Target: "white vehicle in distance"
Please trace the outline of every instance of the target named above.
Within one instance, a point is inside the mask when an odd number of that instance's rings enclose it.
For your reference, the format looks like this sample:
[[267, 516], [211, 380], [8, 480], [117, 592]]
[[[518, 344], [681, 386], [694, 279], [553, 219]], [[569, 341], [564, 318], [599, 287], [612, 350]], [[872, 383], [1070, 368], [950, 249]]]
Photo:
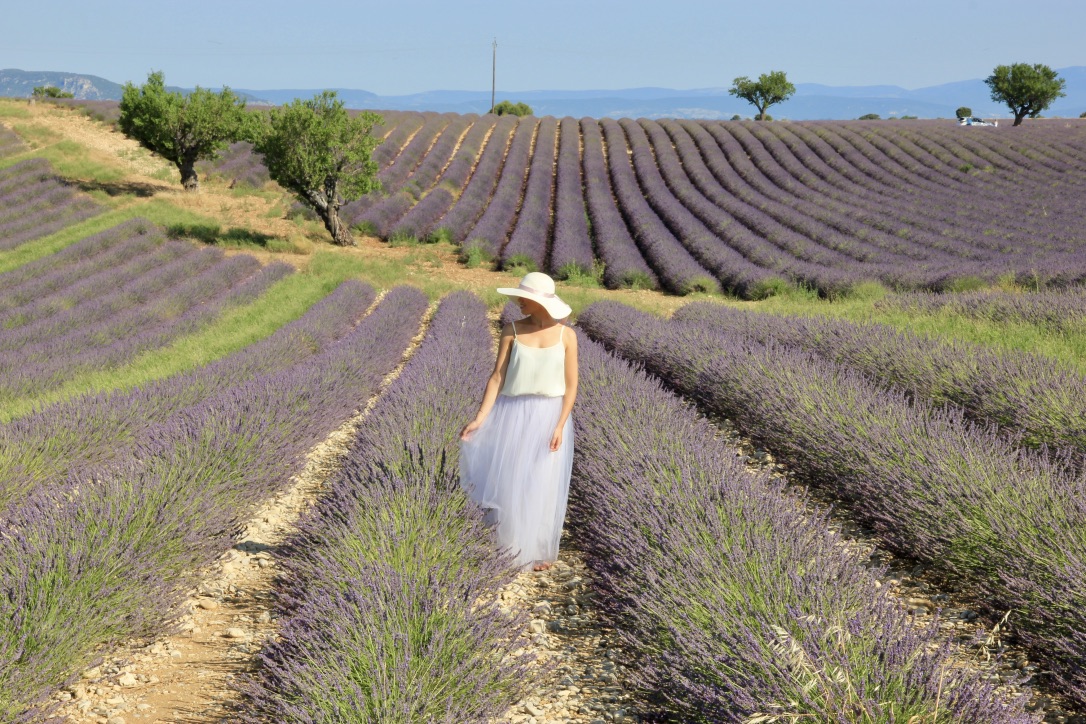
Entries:
[[998, 127], [998, 121], [989, 122], [977, 117], [964, 117], [959, 119], [959, 125], [968, 126], [989, 126]]

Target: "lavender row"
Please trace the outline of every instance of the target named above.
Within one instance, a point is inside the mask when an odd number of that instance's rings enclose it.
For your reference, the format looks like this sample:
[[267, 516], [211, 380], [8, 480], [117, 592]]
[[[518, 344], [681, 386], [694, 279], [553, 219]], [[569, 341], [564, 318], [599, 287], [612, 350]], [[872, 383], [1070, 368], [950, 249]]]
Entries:
[[121, 264], [130, 256], [142, 254], [162, 244], [165, 239], [154, 225], [144, 219], [134, 219], [81, 240], [55, 253], [27, 263], [0, 275], [0, 314], [48, 296], [85, 278]]
[[952, 663], [959, 654], [938, 641], [938, 625], [920, 627], [877, 582], [859, 554], [844, 547], [823, 518], [808, 516], [781, 484], [764, 474], [750, 474], [735, 451], [720, 443], [718, 432], [654, 379], [588, 340], [582, 340], [580, 393], [574, 419], [577, 430], [571, 521], [613, 625], [636, 656], [632, 683], [666, 708], [668, 719], [695, 722], [743, 722], [781, 719], [847, 721], [945, 720], [1000, 723], [1035, 721], [1024, 713], [1021, 700], [1005, 702], [973, 673]]
[[726, 215], [699, 216], [691, 212], [688, 203], [701, 202], [700, 209], [704, 211], [713, 206], [687, 183], [683, 167], [667, 136], [657, 126], [653, 130], [664, 143], [654, 147], [650, 145], [644, 128], [635, 122], [624, 119], [621, 124], [626, 133], [632, 153], [631, 158], [645, 197], [664, 223], [701, 264], [713, 272], [725, 287], [738, 294], [750, 296], [753, 289], [769, 280], [773, 272], [753, 265], [725, 241], [731, 236], [727, 227], [734, 226], [734, 221]]
[[604, 264], [604, 281], [609, 288], [633, 287], [658, 288], [660, 283], [656, 273], [643, 256], [626, 225], [614, 194], [599, 125], [594, 119], [583, 118], [580, 122], [583, 145], [583, 161], [585, 206], [590, 221], [597, 254]]
[[469, 232], [483, 213], [498, 183], [504, 164], [506, 153], [519, 125], [519, 119], [513, 116], [507, 115], [499, 118], [471, 173], [470, 179], [457, 198], [456, 202], [440, 220], [437, 227], [445, 229], [453, 242], [460, 243], [466, 239]]
[[85, 394], [44, 408], [0, 427], [0, 445], [6, 453], [0, 460], [0, 511], [35, 488], [60, 484], [72, 471], [102, 467], [129, 453], [136, 442], [148, 428], [193, 405], [260, 376], [277, 373], [327, 351], [352, 331], [374, 300], [374, 289], [358, 281], [346, 281], [300, 316], [262, 340], [193, 371], [157, 380], [135, 389]]
[[[45, 236], [100, 212], [101, 208], [88, 198], [77, 195], [70, 187], [59, 184], [47, 162], [28, 160], [0, 171], [0, 250], [13, 249], [31, 240]], [[41, 218], [47, 210], [46, 221]]]
[[1001, 323], [1020, 323], [1036, 325], [1058, 332], [1080, 332], [1086, 325], [1086, 292], [1081, 287], [1057, 292], [1017, 293], [975, 292], [950, 295], [919, 292], [887, 296], [874, 304], [877, 309], [900, 311], [916, 314], [931, 314], [946, 313]]
[[[239, 256], [228, 260], [220, 249], [205, 247], [197, 252], [161, 266], [135, 282], [133, 293], [112, 298], [110, 294], [102, 303], [94, 302], [69, 310], [67, 315], [75, 318], [75, 329], [63, 330], [56, 336], [49, 336], [47, 327], [40, 338], [24, 340], [26, 346], [14, 352], [0, 353], [0, 371], [7, 372], [28, 362], [39, 362], [79, 353], [114, 341], [129, 334], [135, 329], [166, 321], [201, 303], [206, 297], [221, 294], [259, 269], [259, 263], [250, 256]], [[85, 325], [84, 321], [95, 323]]]
[[582, 174], [580, 125], [575, 119], [566, 116], [560, 123], [554, 186], [553, 241], [550, 252], [549, 271], [555, 278], [566, 279], [574, 275], [591, 273], [596, 265], [585, 202], [586, 193]]
[[352, 222], [367, 225], [381, 238], [390, 238], [394, 227], [402, 218], [434, 184], [437, 178], [448, 162], [456, 146], [476, 116], [454, 115], [449, 123], [439, 135], [416, 169], [411, 172], [410, 178], [394, 195], [380, 199]]
[[490, 369], [492, 343], [483, 303], [468, 293], [458, 292], [443, 300], [419, 349], [368, 415], [328, 496], [303, 520], [284, 557], [280, 638], [261, 653], [262, 668], [243, 688], [248, 694], [246, 721], [325, 721], [337, 711], [352, 719], [387, 722], [487, 722], [500, 715], [528, 688], [524, 656], [514, 653], [517, 629], [526, 622], [503, 614], [496, 605], [496, 589], [513, 578], [508, 558], [498, 554], [478, 509], [459, 490], [456, 478], [459, 425], [471, 416]]
[[692, 122], [664, 122], [662, 124], [674, 138], [681, 128], [694, 139], [705, 154], [724, 189], [742, 198], [747, 205], [759, 206], [765, 203], [772, 204], [773, 217], [793, 230], [825, 245], [842, 249], [851, 257], [861, 261], [897, 260], [901, 261], [931, 258], [932, 250], [919, 245], [908, 244], [899, 237], [891, 236], [834, 212], [839, 205], [831, 206], [828, 210], [815, 202], [826, 193], [798, 194], [784, 191], [779, 185], [788, 186], [789, 178], [743, 125], [699, 124]]
[[514, 225], [523, 194], [532, 143], [539, 120], [529, 116], [520, 119], [514, 132], [501, 168], [501, 173], [477, 223], [459, 240], [465, 249], [480, 249], [487, 259], [499, 259], [503, 248], [507, 242]]
[[503, 268], [514, 266], [524, 267], [531, 271], [545, 270], [552, 224], [555, 175], [555, 156], [558, 128], [557, 121], [552, 117], [547, 117], [539, 121], [521, 207], [516, 216], [515, 227], [501, 254]]
[[480, 151], [484, 146], [497, 121], [497, 116], [487, 114], [475, 121], [469, 129], [450, 163], [445, 167], [434, 188], [428, 192], [393, 226], [391, 234], [423, 239], [428, 238], [438, 222], [452, 206], [470, 178]]
[[928, 562], [978, 592], [976, 604], [997, 619], [1010, 609], [1017, 639], [1050, 670], [1055, 687], [1081, 705], [1086, 699], [1086, 481], [1044, 455], [1023, 450], [989, 428], [970, 424], [960, 411], [911, 400], [903, 393], [880, 389], [867, 376], [796, 350], [757, 342], [697, 323], [667, 322], [613, 303], [597, 303], [582, 313], [579, 322], [591, 334], [657, 374], [715, 414], [726, 415], [806, 479], [827, 486], [894, 551]]
[[39, 490], [9, 513], [0, 542], [0, 720], [20, 722], [40, 720], [46, 696], [104, 647], [131, 637], [151, 635], [172, 615], [199, 568], [213, 562], [232, 542], [232, 533], [260, 502], [282, 487], [301, 466], [305, 453], [363, 405], [400, 358], [417, 328], [427, 300], [419, 291], [395, 290], [343, 343], [307, 362], [224, 391], [146, 431], [131, 457], [89, 474], [74, 475], [64, 486]]
[[645, 190], [640, 187], [629, 157], [625, 135], [617, 123], [608, 118], [600, 122], [607, 148], [607, 157], [616, 199], [630, 232], [645, 258], [657, 273], [663, 286], [672, 293], [685, 294], [697, 291], [710, 292], [719, 290], [719, 284], [712, 274], [700, 264], [666, 226], [646, 199]]
[[1086, 468], [1086, 380], [1080, 372], [1043, 355], [1024, 352], [991, 350], [971, 344], [920, 336], [885, 325], [858, 325], [842, 320], [823, 318], [800, 319], [733, 310], [718, 305], [695, 303], [678, 310], [674, 316], [677, 321], [699, 324], [731, 336], [772, 345], [799, 349], [860, 372], [886, 387], [900, 389], [914, 397], [936, 404], [954, 404], [980, 425], [996, 424], [1027, 447], [1047, 447], [1069, 453], [1076, 467]]
[[[116, 267], [91, 276], [72, 286], [43, 298], [36, 303], [17, 308], [3, 321], [7, 331], [0, 336], [0, 360], [4, 352], [26, 347], [35, 352], [39, 345], [61, 339], [77, 328], [81, 332], [125, 310], [150, 303], [161, 293], [168, 293], [172, 287], [207, 269], [221, 260], [221, 253], [216, 254], [209, 249], [198, 250], [191, 243], [175, 241], [163, 244]], [[73, 340], [75, 349], [83, 345]]]
[[[32, 351], [36, 356], [32, 364], [6, 370], [0, 389], [0, 399], [34, 396], [57, 387], [76, 373], [117, 367], [145, 351], [158, 348], [182, 336], [196, 332], [228, 308], [251, 303], [277, 281], [294, 270], [290, 265], [277, 262], [254, 271], [250, 262], [235, 261], [245, 257], [237, 256], [178, 287], [175, 294], [148, 307], [130, 309], [86, 330], [80, 330], [73, 335], [84, 344], [71, 348], [63, 342], [72, 338], [72, 334], [35, 345]], [[29, 354], [31, 348], [24, 348], [21, 352]]]

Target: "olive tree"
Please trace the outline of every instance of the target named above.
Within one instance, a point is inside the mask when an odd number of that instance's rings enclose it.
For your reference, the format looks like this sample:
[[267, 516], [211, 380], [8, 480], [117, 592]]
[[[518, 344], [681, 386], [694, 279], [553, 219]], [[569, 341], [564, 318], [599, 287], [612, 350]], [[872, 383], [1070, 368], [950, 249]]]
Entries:
[[1058, 98], [1066, 95], [1063, 91], [1067, 82], [1052, 69], [1044, 64], [1015, 63], [1011, 65], [999, 65], [984, 82], [990, 87], [992, 101], [1006, 103], [1014, 116], [1014, 126], [1020, 125], [1024, 117], [1035, 118]]
[[758, 120], [767, 120], [766, 110], [771, 106], [786, 100], [794, 94], [796, 90], [795, 86], [787, 80], [785, 72], [781, 71], [772, 71], [767, 74], [761, 74], [756, 82], [744, 76], [735, 78], [729, 94], [748, 101], [758, 109]]
[[271, 177], [319, 215], [335, 244], [346, 246], [355, 244], [348, 228], [340, 219], [339, 209], [346, 202], [378, 189], [377, 166], [371, 155], [379, 142], [372, 129], [383, 119], [372, 111], [350, 116], [334, 91], [325, 91], [308, 100], [295, 99], [292, 103], [270, 111], [255, 134], [254, 150], [262, 155]]
[[533, 114], [532, 108], [525, 103], [521, 102], [513, 103], [507, 100], [503, 100], [495, 105], [489, 112], [500, 116], [504, 115], [529, 116]]
[[962, 119], [970, 117], [973, 115], [972, 108], [963, 106], [957, 109], [955, 113], [957, 119], [961, 120]]
[[140, 145], [174, 163], [180, 172], [182, 185], [188, 191], [197, 191], [199, 186], [195, 165], [197, 161], [213, 159], [238, 137], [246, 123], [245, 102], [225, 86], [219, 93], [198, 87], [189, 94], [166, 90], [162, 71], [149, 73], [146, 84], [137, 87], [128, 81], [123, 88], [118, 126], [125, 135], [138, 141]]

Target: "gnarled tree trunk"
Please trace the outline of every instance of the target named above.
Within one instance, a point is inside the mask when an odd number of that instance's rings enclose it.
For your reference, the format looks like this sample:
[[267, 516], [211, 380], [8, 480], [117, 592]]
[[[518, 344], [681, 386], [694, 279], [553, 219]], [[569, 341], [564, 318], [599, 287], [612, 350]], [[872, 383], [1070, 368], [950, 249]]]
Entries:
[[177, 165], [181, 175], [181, 181], [185, 190], [189, 192], [195, 192], [199, 190], [198, 177], [195, 168], [195, 159], [186, 159], [181, 160]]
[[341, 219], [335, 206], [329, 205], [322, 209], [317, 210], [323, 221], [326, 228], [331, 235], [334, 243], [341, 246], [355, 246], [356, 244], [347, 226]]

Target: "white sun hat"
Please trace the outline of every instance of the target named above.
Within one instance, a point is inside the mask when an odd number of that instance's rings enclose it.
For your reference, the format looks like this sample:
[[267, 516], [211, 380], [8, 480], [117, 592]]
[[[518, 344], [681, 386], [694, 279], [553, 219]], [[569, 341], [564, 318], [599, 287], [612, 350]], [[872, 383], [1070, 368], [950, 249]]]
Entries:
[[540, 304], [553, 319], [562, 319], [568, 317], [573, 310], [555, 294], [555, 284], [552, 278], [542, 272], [530, 272], [523, 277], [517, 288], [497, 288], [498, 292], [505, 295], [529, 299]]

